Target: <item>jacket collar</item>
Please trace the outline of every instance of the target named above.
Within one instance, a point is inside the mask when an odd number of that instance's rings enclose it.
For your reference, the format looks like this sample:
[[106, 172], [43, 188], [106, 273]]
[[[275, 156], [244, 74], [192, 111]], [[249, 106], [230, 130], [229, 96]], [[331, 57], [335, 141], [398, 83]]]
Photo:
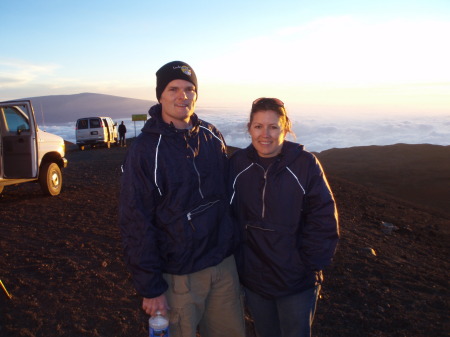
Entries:
[[[290, 164], [299, 156], [300, 156], [304, 149], [303, 145], [284, 140], [281, 151], [277, 156], [276, 162], [278, 163], [278, 167], [284, 167]], [[258, 162], [258, 155], [256, 150], [251, 143], [245, 150], [250, 161], [254, 162]]]
[[198, 134], [200, 121], [198, 117], [195, 113], [191, 116], [192, 128], [190, 129], [179, 129], [175, 128], [173, 124], [169, 124], [165, 122], [162, 118], [162, 104], [156, 104], [150, 108], [149, 113], [151, 118], [147, 121], [142, 130], [142, 132], [156, 133], [164, 135], [172, 136], [178, 134], [182, 134], [188, 136], [192, 136]]

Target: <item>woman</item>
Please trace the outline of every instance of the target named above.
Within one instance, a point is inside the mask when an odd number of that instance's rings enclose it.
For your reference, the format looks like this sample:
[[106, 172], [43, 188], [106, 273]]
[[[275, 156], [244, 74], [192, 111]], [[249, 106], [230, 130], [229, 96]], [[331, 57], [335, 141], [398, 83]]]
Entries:
[[330, 264], [336, 248], [339, 236], [337, 212], [333, 196], [319, 161], [301, 145], [285, 140], [286, 134], [291, 131], [291, 123], [287, 115], [283, 102], [275, 98], [261, 98], [253, 101], [248, 129], [252, 142], [247, 148], [236, 152], [230, 159], [231, 195], [232, 212], [241, 228], [242, 242], [237, 257], [241, 282], [244, 288], [248, 308], [254, 321], [256, 332], [259, 337], [280, 336], [311, 336], [311, 326], [322, 281], [322, 269]]

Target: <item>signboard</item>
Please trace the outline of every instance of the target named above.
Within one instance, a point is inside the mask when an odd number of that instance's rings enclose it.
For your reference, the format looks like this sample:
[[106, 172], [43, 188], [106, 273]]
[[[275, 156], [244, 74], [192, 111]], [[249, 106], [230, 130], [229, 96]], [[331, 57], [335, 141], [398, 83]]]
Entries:
[[132, 121], [146, 121], [147, 119], [147, 114], [133, 114], [132, 117]]

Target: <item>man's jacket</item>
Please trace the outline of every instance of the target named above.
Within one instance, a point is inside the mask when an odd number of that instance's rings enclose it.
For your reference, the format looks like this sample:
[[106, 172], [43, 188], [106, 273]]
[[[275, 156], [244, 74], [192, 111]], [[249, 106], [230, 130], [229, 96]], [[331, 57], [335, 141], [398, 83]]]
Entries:
[[321, 270], [331, 263], [339, 237], [337, 212], [334, 199], [320, 164], [314, 155], [304, 150], [302, 145], [285, 141], [281, 152], [266, 170], [258, 162], [258, 156], [253, 146], [238, 151], [230, 158], [230, 196], [233, 213], [240, 225], [242, 241], [237, 259], [239, 274], [242, 283], [251, 290], [268, 298], [276, 298], [297, 293], [312, 287], [322, 281]]
[[141, 133], [133, 142], [122, 167], [119, 215], [119, 223], [124, 247], [125, 261], [132, 275], [136, 290], [144, 297], [151, 298], [161, 295], [168, 288], [161, 273], [178, 274], [189, 274], [220, 263], [224, 258], [232, 254], [235, 245], [234, 230], [228, 210], [229, 206], [226, 195], [227, 164], [226, 147], [222, 135], [215, 127], [197, 118], [195, 113], [192, 117], [193, 127], [189, 130], [179, 130], [163, 121], [161, 117], [161, 105], [152, 106], [149, 112], [152, 117], [146, 123]]

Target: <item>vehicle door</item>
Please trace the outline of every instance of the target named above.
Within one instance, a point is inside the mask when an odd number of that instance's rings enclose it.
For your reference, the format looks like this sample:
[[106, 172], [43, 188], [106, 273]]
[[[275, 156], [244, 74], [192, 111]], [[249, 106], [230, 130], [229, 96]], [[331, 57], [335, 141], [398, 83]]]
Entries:
[[113, 142], [113, 129], [112, 121], [108, 118], [103, 118], [103, 123], [106, 129], [107, 135], [107, 141], [112, 142]]
[[0, 103], [0, 117], [1, 157], [3, 177], [7, 179], [20, 179], [37, 178], [38, 172], [38, 153], [37, 148], [36, 125], [31, 103], [30, 101], [18, 101], [16, 102], [8, 102]]
[[104, 131], [102, 124], [103, 124], [101, 119], [96, 117], [94, 118], [90, 118], [89, 121], [90, 134], [90, 138], [95, 140], [98, 141], [104, 141], [105, 138]]
[[77, 119], [76, 130], [76, 140], [79, 141], [85, 141], [91, 138], [90, 136], [89, 119], [87, 118]]

